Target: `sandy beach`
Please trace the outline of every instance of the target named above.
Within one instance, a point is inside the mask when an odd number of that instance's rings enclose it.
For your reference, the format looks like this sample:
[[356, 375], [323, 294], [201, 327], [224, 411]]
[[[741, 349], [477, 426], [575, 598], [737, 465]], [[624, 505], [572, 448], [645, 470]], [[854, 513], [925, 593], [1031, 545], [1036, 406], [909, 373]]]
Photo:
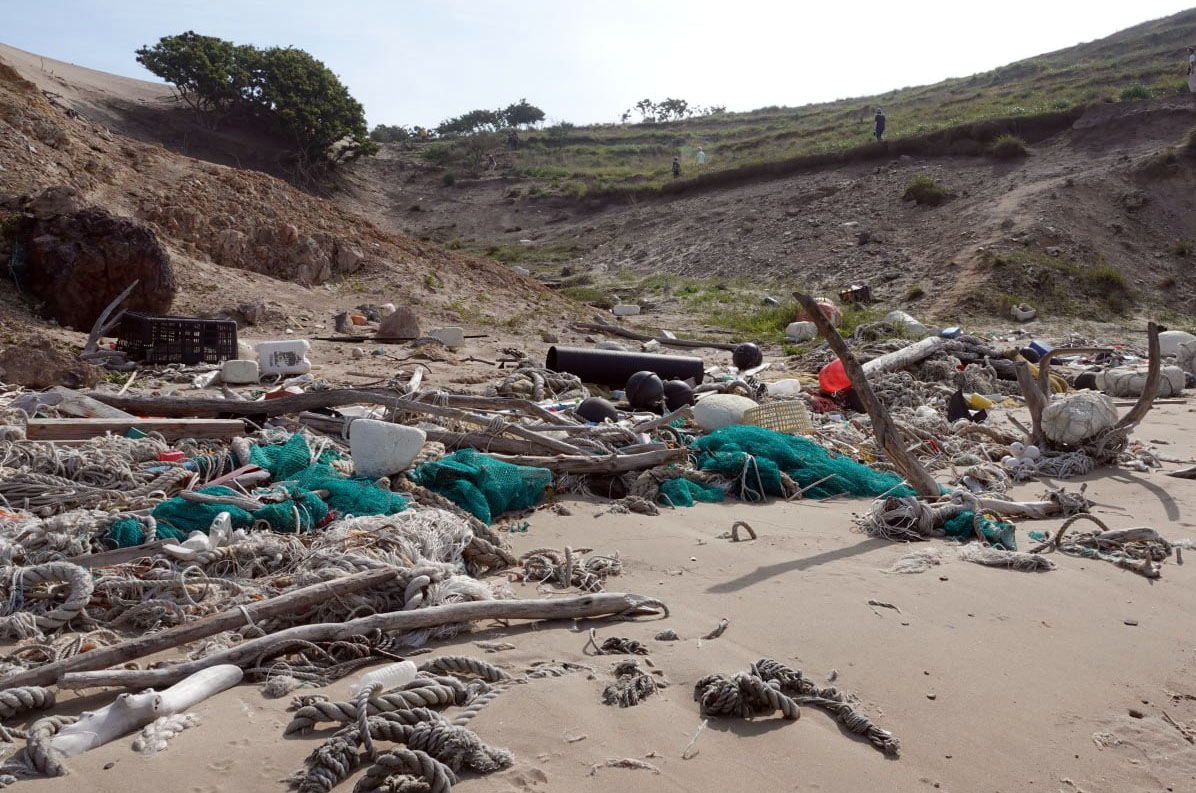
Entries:
[[[665, 511], [659, 516], [612, 514], [604, 503], [564, 498], [570, 517], [542, 508], [511, 541], [517, 554], [538, 546], [586, 548], [621, 556], [626, 568], [607, 588], [661, 598], [670, 608], [669, 618], [488, 625], [432, 646], [432, 654], [469, 654], [516, 672], [538, 661], [557, 660], [589, 665], [594, 670], [515, 686], [494, 700], [469, 724], [486, 743], [513, 751], [515, 766], [487, 777], [464, 774], [461, 791], [731, 790], [908, 791], [1180, 791], [1196, 789], [1196, 701], [1192, 569], [1169, 560], [1155, 582], [1105, 563], [1056, 554], [1057, 570], [1031, 574], [983, 567], [958, 560], [955, 546], [942, 541], [903, 546], [854, 533], [852, 516], [868, 507], [866, 499], [751, 505], [736, 502]], [[284, 739], [288, 698], [270, 700], [246, 683], [194, 708], [203, 724], [180, 734], [161, 754], [143, 759], [125, 738], [71, 760], [72, 776], [21, 783], [32, 789], [149, 792], [172, 778], [194, 793], [276, 791], [331, 728]], [[682, 753], [703, 722], [693, 698], [694, 682], [708, 673], [742, 671], [759, 658], [771, 658], [858, 695], [862, 713], [901, 739], [900, 757], [889, 758], [815, 707], [803, 708], [801, 718], [710, 719], [683, 760]], [[1112, 527], [1152, 526], [1172, 541], [1196, 535], [1191, 518], [1196, 482], [1100, 468], [1093, 474], [1061, 484], [1073, 490], [1085, 481], [1097, 515]], [[666, 687], [633, 708], [602, 705], [601, 695], [620, 656], [597, 656], [585, 647], [591, 627], [600, 639], [625, 636], [649, 647], [652, 672]], [[1196, 456], [1186, 404], [1157, 406], [1135, 437], [1169, 441], [1166, 452], [1184, 459]], [[918, 575], [885, 572], [898, 558], [924, 546], [942, 550], [942, 563]], [[1027, 532], [1056, 530], [1058, 519], [1018, 523], [1019, 549], [1032, 545]], [[68, 712], [105, 703], [107, 695], [64, 696], [59, 711]], [[759, 538], [735, 543], [720, 537], [737, 519], [750, 523]], [[558, 595], [547, 587], [512, 583], [520, 599]], [[619, 758], [635, 758], [660, 770], [594, 766]], [[485, 654], [476, 642], [509, 642], [515, 649]], [[296, 691], [347, 697], [349, 679], [322, 691]], [[1044, 486], [1031, 482], [1013, 493], [1035, 499]], [[719, 638], [702, 640], [724, 618], [729, 626]], [[677, 642], [653, 639], [668, 628], [678, 633]]]

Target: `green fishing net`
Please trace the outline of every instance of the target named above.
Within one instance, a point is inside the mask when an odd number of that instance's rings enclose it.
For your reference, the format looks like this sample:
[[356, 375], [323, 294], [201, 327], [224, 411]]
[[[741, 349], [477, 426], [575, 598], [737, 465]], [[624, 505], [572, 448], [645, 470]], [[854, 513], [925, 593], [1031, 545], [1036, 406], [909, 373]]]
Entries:
[[[999, 546], [1005, 550], [1016, 551], [1016, 537], [1015, 528], [1013, 524], [993, 520], [985, 515], [981, 515], [979, 521], [980, 530], [986, 541], [995, 546]], [[946, 535], [960, 540], [969, 540], [974, 538], [975, 512], [965, 511], [947, 521], [944, 526]]]
[[732, 493], [747, 501], [760, 501], [766, 496], [783, 497], [781, 473], [788, 475], [814, 499], [839, 495], [874, 497], [884, 494], [895, 496], [916, 495], [896, 474], [876, 471], [849, 458], [833, 456], [812, 440], [755, 426], [737, 425], [722, 428], [696, 440], [691, 448], [697, 452], [698, 469], [717, 473], [735, 482]]
[[715, 503], [723, 501], [725, 497], [725, 493], [720, 487], [702, 484], [685, 478], [677, 478], [663, 481], [660, 485], [658, 500], [676, 507], [692, 507], [697, 502]]
[[462, 449], [439, 460], [425, 463], [412, 471], [410, 475], [411, 480], [446, 498], [488, 524], [496, 517], [508, 511], [528, 509], [538, 503], [553, 477], [552, 472], [547, 469], [516, 465], [500, 461], [471, 449]]

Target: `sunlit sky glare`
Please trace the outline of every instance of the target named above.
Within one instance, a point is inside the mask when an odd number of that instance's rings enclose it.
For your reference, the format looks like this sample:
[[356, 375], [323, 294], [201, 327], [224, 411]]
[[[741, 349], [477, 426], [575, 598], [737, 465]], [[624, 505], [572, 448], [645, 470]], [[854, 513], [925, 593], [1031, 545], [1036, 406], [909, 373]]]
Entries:
[[363, 104], [370, 124], [433, 125], [472, 109], [503, 107], [524, 97], [545, 111], [549, 122], [613, 122], [640, 99], [681, 98], [696, 106], [724, 105], [733, 112], [774, 105], [792, 106], [866, 95], [973, 74], [1029, 57], [1110, 35], [1118, 30], [1185, 10], [1185, 3], [1153, 0], [1130, 2], [1054, 0], [856, 2], [664, 0], [514, 0], [331, 0], [157, 0], [0, 0], [0, 42], [48, 57], [120, 75], [156, 81], [135, 60], [134, 49], [187, 30], [260, 47], [295, 45], [324, 62]]

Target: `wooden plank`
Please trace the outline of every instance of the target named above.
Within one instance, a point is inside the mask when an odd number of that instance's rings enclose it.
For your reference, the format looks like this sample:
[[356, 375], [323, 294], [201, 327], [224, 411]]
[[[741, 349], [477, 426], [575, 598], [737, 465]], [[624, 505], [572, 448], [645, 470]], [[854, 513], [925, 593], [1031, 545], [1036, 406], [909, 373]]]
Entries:
[[244, 421], [236, 419], [192, 419], [136, 418], [124, 419], [102, 418], [72, 418], [68, 419], [29, 419], [26, 425], [26, 439], [33, 441], [60, 441], [79, 440], [103, 435], [107, 433], [122, 434], [132, 427], [144, 432], [158, 432], [171, 441], [187, 438], [208, 439], [231, 439], [245, 434]]

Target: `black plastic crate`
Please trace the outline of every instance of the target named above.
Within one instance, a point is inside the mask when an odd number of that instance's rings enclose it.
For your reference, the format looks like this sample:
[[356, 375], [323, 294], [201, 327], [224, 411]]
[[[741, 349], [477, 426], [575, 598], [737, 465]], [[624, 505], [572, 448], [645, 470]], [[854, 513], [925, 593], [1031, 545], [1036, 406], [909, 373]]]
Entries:
[[124, 351], [130, 359], [147, 363], [180, 363], [184, 364], [217, 363], [237, 357], [237, 323], [230, 320], [208, 320], [179, 317], [151, 315], [129, 312], [122, 317], [117, 342], [117, 350]]

